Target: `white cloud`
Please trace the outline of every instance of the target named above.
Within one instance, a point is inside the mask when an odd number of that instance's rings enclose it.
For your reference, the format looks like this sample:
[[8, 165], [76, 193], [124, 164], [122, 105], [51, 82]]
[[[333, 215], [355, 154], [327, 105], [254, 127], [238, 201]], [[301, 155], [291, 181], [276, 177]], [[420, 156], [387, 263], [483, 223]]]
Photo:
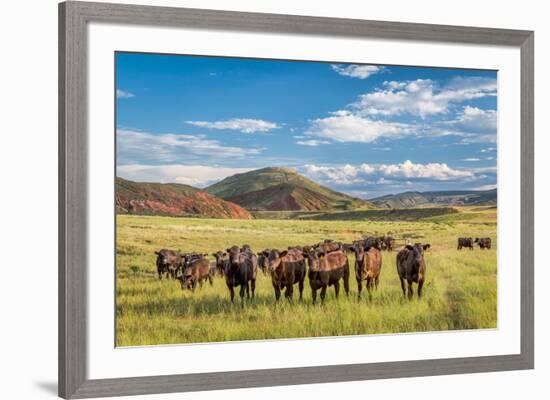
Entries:
[[415, 164], [408, 159], [402, 163], [396, 164], [368, 164], [352, 165], [348, 164], [341, 166], [321, 166], [313, 164], [304, 165], [304, 170], [305, 174], [311, 177], [325, 182], [341, 184], [345, 185], [376, 182], [382, 184], [393, 183], [397, 180], [403, 180], [407, 181], [407, 185], [411, 185], [410, 179], [442, 181], [473, 179], [477, 176], [470, 170], [454, 169], [450, 167], [445, 163], [431, 163], [423, 164], [419, 163]]
[[116, 89], [116, 97], [120, 99], [126, 99], [135, 97], [135, 95], [133, 93], [119, 89]]
[[412, 81], [384, 81], [384, 88], [360, 96], [357, 102], [352, 105], [360, 115], [378, 115], [385, 116], [405, 114], [417, 115], [423, 118], [429, 115], [447, 113], [450, 103], [459, 102], [483, 97], [496, 95], [496, 80], [487, 78], [454, 78], [448, 85], [441, 87], [435, 82], [429, 79], [419, 79]]
[[486, 184], [488, 185], [483, 185], [475, 188], [475, 190], [492, 190], [497, 188], [497, 185], [495, 184]]
[[245, 133], [267, 132], [273, 129], [281, 128], [276, 123], [258, 119], [237, 118], [224, 121], [185, 121], [187, 123], [195, 126], [221, 130], [236, 130]]
[[497, 114], [496, 110], [484, 110], [476, 107], [466, 106], [453, 122], [451, 120], [451, 124], [463, 131], [474, 133], [492, 133], [496, 134], [497, 128]]
[[480, 158], [472, 157], [470, 158], [466, 158], [462, 160], [464, 161], [471, 162], [475, 162], [480, 161]]
[[496, 148], [494, 147], [491, 147], [483, 149], [482, 148], [481, 153], [491, 152], [496, 150]]
[[183, 160], [187, 162], [223, 159], [241, 159], [246, 156], [259, 154], [264, 150], [259, 148], [244, 148], [232, 146], [225, 146], [218, 141], [209, 139], [199, 135], [189, 135], [168, 133], [160, 134], [123, 129], [118, 129], [117, 134], [117, 164], [133, 164], [140, 163], [147, 164], [166, 163], [164, 164], [179, 163]]
[[395, 138], [402, 137], [413, 132], [409, 125], [395, 122], [389, 122], [373, 120], [368, 118], [353, 114], [347, 111], [340, 111], [333, 113], [329, 117], [313, 120], [305, 135], [325, 138], [340, 142], [359, 142], [368, 143], [373, 142], [381, 137], [390, 137]]
[[330, 144], [330, 142], [328, 141], [318, 140], [314, 139], [310, 139], [308, 140], [300, 140], [296, 141], [296, 144], [306, 146], [314, 147], [319, 146], [325, 144]]
[[199, 165], [182, 165], [178, 164], [162, 165], [147, 165], [132, 164], [128, 165], [121, 165], [117, 167], [117, 176], [133, 181], [144, 182], [179, 183], [199, 187], [204, 187], [234, 174], [247, 172], [251, 169], [243, 168], [232, 168], [218, 167]]
[[379, 73], [382, 69], [381, 67], [370, 65], [356, 65], [354, 64], [345, 66], [332, 64], [331, 67], [334, 71], [343, 76], [351, 77], [352, 78], [365, 79], [374, 74]]

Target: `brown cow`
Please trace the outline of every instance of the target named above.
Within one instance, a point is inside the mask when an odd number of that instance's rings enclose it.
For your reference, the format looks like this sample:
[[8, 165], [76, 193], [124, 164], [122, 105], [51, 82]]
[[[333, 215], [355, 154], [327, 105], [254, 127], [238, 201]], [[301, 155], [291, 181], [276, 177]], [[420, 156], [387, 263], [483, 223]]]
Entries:
[[358, 288], [358, 298], [361, 299], [362, 281], [366, 281], [365, 285], [369, 295], [369, 299], [372, 299], [372, 292], [373, 286], [376, 290], [378, 288], [380, 273], [382, 266], [382, 254], [379, 248], [372, 246], [365, 248], [359, 244], [357, 244], [351, 248], [355, 255], [355, 271]]
[[418, 285], [417, 293], [420, 299], [422, 295], [422, 289], [426, 275], [426, 266], [424, 258], [424, 251], [428, 249], [431, 245], [427, 244], [416, 243], [414, 246], [406, 245], [397, 255], [396, 260], [397, 270], [401, 283], [402, 290], [404, 296], [406, 295], [405, 288], [405, 281], [407, 281], [408, 287], [408, 300], [412, 299], [413, 293], [412, 282], [417, 283]]
[[343, 280], [344, 288], [346, 295], [349, 295], [349, 265], [347, 257], [343, 251], [334, 251], [329, 253], [325, 253], [321, 251], [310, 251], [304, 254], [308, 261], [308, 276], [312, 293], [313, 304], [316, 304], [317, 290], [321, 288], [320, 297], [323, 304], [326, 294], [327, 287], [333, 285], [335, 289], [335, 295], [338, 299], [341, 278]]
[[162, 279], [162, 274], [165, 273], [167, 278], [170, 276], [175, 279], [176, 279], [177, 274], [181, 267], [182, 261], [182, 257], [180, 253], [174, 250], [164, 249], [154, 253], [158, 256], [156, 262], [159, 279]]
[[210, 262], [203, 257], [193, 257], [188, 261], [187, 259], [185, 264], [186, 266], [182, 274], [179, 278], [182, 290], [187, 289], [194, 291], [197, 285], [198, 284], [202, 289], [203, 281], [208, 280], [212, 287], [213, 282], [212, 278]]
[[281, 295], [281, 290], [285, 288], [285, 297], [292, 301], [293, 289], [293, 285], [297, 283], [299, 291], [299, 299], [302, 300], [306, 272], [305, 269], [305, 261], [301, 251], [295, 249], [281, 252], [273, 248], [268, 255], [268, 269], [271, 274], [276, 301], [278, 301]]
[[325, 253], [342, 250], [342, 245], [340, 242], [336, 242], [327, 239], [322, 242], [317, 244], [312, 247]]

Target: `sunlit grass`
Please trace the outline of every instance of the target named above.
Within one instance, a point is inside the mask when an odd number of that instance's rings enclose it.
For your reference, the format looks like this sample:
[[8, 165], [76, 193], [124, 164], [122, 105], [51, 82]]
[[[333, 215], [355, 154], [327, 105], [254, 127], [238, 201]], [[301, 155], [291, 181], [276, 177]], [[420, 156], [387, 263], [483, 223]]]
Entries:
[[[117, 216], [117, 344], [121, 346], [242, 340], [428, 331], [458, 329], [495, 328], [497, 322], [496, 209], [464, 209], [458, 214], [430, 217], [420, 221], [311, 221], [289, 220], [229, 220], [126, 216]], [[249, 244], [256, 250], [267, 248], [285, 248], [289, 245], [314, 243], [326, 238], [351, 242], [364, 234], [384, 234], [390, 232], [398, 238], [411, 237], [413, 241], [431, 243], [432, 247], [426, 254], [427, 274], [423, 299], [409, 302], [403, 299], [395, 265], [395, 253], [383, 253], [383, 264], [379, 289], [370, 302], [365, 295], [359, 303], [356, 297], [356, 283], [352, 272], [350, 298], [341, 290], [339, 300], [334, 299], [334, 290], [330, 287], [325, 305], [312, 305], [310, 288], [306, 281], [303, 302], [299, 302], [296, 287], [293, 303], [282, 301], [275, 305], [270, 278], [260, 275], [257, 281], [256, 298], [241, 308], [239, 301], [232, 305], [223, 278], [216, 278], [212, 287], [208, 284], [194, 293], [183, 291], [175, 280], [157, 280], [154, 251], [164, 247], [186, 251], [211, 252], [237, 244]], [[493, 250], [456, 251], [456, 237], [464, 235], [493, 237]], [[350, 255], [349, 260], [352, 266], [355, 259]]]

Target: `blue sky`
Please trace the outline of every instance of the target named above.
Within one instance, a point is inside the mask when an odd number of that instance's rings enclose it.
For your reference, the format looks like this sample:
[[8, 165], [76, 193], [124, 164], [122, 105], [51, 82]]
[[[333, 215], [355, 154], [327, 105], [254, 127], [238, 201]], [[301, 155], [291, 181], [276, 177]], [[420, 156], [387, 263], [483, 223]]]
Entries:
[[235, 173], [271, 166], [294, 167], [301, 173], [322, 184], [358, 197], [367, 198], [406, 191], [485, 189], [496, 188], [497, 72], [491, 71], [287, 61], [193, 56], [116, 53], [117, 175], [135, 181], [175, 182], [204, 187]]

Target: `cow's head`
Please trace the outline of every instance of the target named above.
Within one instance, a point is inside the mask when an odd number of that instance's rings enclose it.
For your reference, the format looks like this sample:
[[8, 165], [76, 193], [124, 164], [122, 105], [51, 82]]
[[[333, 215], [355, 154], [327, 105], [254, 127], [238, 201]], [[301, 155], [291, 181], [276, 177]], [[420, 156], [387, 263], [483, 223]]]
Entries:
[[178, 279], [180, 280], [181, 289], [183, 290], [190, 289], [188, 290], [193, 289], [194, 283], [194, 279], [193, 275], [184, 272]]
[[280, 266], [282, 262], [282, 257], [286, 256], [288, 252], [288, 251], [285, 250], [281, 252], [275, 249], [272, 249], [269, 253], [267, 260], [268, 260], [268, 271], [271, 272], [276, 271]]
[[233, 246], [225, 250], [229, 256], [229, 260], [231, 265], [238, 265], [241, 252], [241, 249], [237, 246]]

